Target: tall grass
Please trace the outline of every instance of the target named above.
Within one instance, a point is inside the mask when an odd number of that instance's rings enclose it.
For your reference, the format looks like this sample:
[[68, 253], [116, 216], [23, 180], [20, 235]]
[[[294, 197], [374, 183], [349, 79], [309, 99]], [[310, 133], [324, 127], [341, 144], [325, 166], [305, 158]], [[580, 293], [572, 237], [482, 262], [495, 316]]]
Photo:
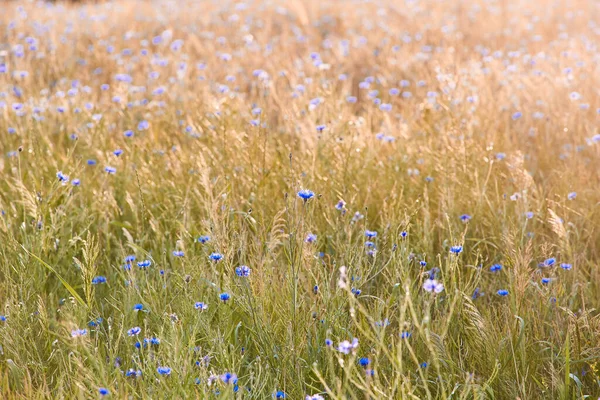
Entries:
[[[0, 173], [0, 303], [0, 397], [9, 399], [74, 398], [235, 398], [420, 399], [575, 399], [600, 396], [600, 295], [600, 190], [598, 4], [587, 1], [274, 1], [226, 2], [122, 2], [91, 4], [21, 2], [0, 4]], [[314, 193], [307, 201], [298, 194], [303, 189]]]

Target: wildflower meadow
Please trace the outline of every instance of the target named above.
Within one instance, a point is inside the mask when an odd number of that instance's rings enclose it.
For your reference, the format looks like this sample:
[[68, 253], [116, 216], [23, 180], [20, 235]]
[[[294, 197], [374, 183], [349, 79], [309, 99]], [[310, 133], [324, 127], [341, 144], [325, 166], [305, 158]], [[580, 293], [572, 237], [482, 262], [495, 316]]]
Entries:
[[584, 0], [149, 0], [77, 2], [15, 1], [0, 1], [0, 398], [5, 399], [575, 399], [600, 398], [600, 3]]

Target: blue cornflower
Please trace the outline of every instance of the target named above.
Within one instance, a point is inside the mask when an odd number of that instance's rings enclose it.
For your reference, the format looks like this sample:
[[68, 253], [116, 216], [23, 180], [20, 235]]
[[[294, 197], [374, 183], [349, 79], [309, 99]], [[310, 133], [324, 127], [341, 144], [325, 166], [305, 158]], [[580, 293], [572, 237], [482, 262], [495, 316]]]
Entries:
[[316, 128], [317, 132], [321, 133], [322, 132], [325, 130], [326, 126], [327, 125], [322, 124], [321, 125], [317, 125]]
[[277, 391], [275, 395], [276, 398], [278, 399], [282, 399], [286, 398], [286, 394], [282, 391]]
[[532, 219], [534, 217], [534, 213], [530, 211], [525, 213], [525, 217], [528, 219]]
[[328, 347], [331, 347], [333, 345], [333, 341], [331, 339], [327, 338], [325, 341], [325, 345]]
[[231, 298], [230, 294], [225, 292], [220, 294], [219, 297], [221, 301], [226, 302]]
[[427, 368], [428, 364], [427, 362], [422, 362], [420, 365], [421, 368]]
[[110, 166], [106, 166], [104, 170], [109, 174], [115, 174], [116, 172], [116, 168]]
[[308, 243], [312, 243], [316, 241], [318, 236], [312, 233], [308, 233], [305, 239], [305, 242]]
[[96, 160], [92, 159], [88, 159], [87, 161], [87, 165], [88, 165], [92, 166], [97, 164]]
[[124, 136], [126, 137], [130, 137], [134, 136], [134, 134], [133, 130], [127, 130], [124, 132]]
[[423, 260], [422, 259], [419, 263], [421, 267], [425, 267], [427, 266], [427, 262]]
[[570, 270], [572, 269], [572, 265], [567, 263], [562, 263], [561, 262], [560, 267], [565, 270]]
[[467, 214], [462, 214], [460, 218], [462, 222], [465, 222], [463, 223], [469, 222], [469, 219], [470, 221], [472, 217], [471, 216]]
[[208, 307], [208, 305], [203, 302], [196, 302], [194, 306], [195, 309], [198, 310], [203, 311], [207, 309]]
[[498, 290], [497, 293], [498, 295], [503, 297], [508, 296], [509, 292], [508, 290], [502, 289], [500, 290]]
[[506, 154], [501, 152], [496, 154], [496, 158], [499, 162], [500, 161], [506, 158]]
[[545, 285], [546, 285], [552, 281], [550, 280], [552, 279], [548, 278], [545, 277], [541, 279], [541, 283]]
[[230, 373], [231, 372], [226, 372], [220, 376], [220, 379], [226, 384], [230, 384], [230, 383], [234, 385], [237, 384], [238, 379], [236, 374]]
[[142, 374], [141, 370], [136, 370], [132, 368], [128, 370], [127, 370], [125, 374], [127, 378], [128, 377], [138, 377], [142, 375]]
[[137, 266], [142, 269], [149, 267], [151, 265], [151, 261], [149, 260], [145, 260], [137, 263]]
[[371, 241], [366, 241], [365, 244], [366, 247], [371, 248], [375, 247], [375, 243]]
[[76, 329], [72, 331], [71, 332], [71, 336], [74, 337], [79, 337], [87, 335], [88, 332], [87, 329]]
[[178, 250], [176, 250], [172, 252], [173, 256], [178, 257], [183, 257], [184, 255], [184, 251]]
[[143, 309], [143, 304], [139, 303], [133, 306], [133, 310], [136, 311], [144, 310]]
[[400, 336], [403, 339], [407, 339], [411, 337], [411, 333], [406, 331], [405, 331], [401, 333]]
[[210, 237], [206, 235], [204, 236], [202, 236], [198, 237], [197, 241], [202, 244], [204, 244], [210, 241]]
[[166, 376], [169, 376], [171, 373], [171, 368], [169, 367], [159, 367], [158, 366], [157, 371], [160, 375]]
[[474, 300], [484, 295], [484, 293], [479, 290], [481, 289], [477, 288], [476, 288], [473, 293], [472, 298]]
[[99, 393], [101, 396], [105, 396], [109, 394], [111, 392], [107, 389], [102, 387], [98, 389]]
[[351, 289], [351, 293], [352, 293], [357, 297], [363, 292], [359, 289], [353, 288]]
[[139, 327], [133, 327], [127, 331], [128, 335], [128, 336], [133, 337], [131, 336], [136, 336], [141, 332], [141, 328]]
[[522, 113], [519, 111], [515, 112], [512, 116], [512, 119], [515, 120], [517, 120], [522, 117]]
[[72, 183], [72, 185], [77, 187], [80, 186], [81, 182], [80, 183], [80, 179], [73, 179], [71, 183]]
[[108, 282], [107, 281], [106, 277], [102, 276], [97, 276], [92, 279], [91, 283], [95, 285], [100, 284]]
[[318, 294], [319, 289], [318, 285], [314, 285], [313, 290], [313, 292], [315, 295]]
[[496, 272], [501, 270], [502, 269], [502, 265], [500, 264], [494, 264], [490, 267], [490, 271], [492, 272]]
[[377, 231], [373, 231], [367, 230], [365, 232], [365, 236], [370, 239], [377, 237], [378, 234]]
[[63, 171], [58, 171], [56, 175], [59, 181], [65, 183], [69, 181], [69, 176], [66, 175], [61, 172]]
[[313, 197], [314, 197], [314, 192], [311, 191], [307, 189], [303, 189], [298, 192], [297, 195], [306, 202], [307, 201]]
[[400, 234], [401, 238], [406, 238], [408, 234], [406, 231], [402, 231]]
[[555, 264], [556, 260], [555, 258], [547, 258], [543, 263], [543, 264], [545, 267], [549, 267]]
[[149, 122], [145, 120], [143, 120], [139, 122], [137, 126], [137, 130], [142, 131], [140, 130], [145, 130], [149, 128]]
[[360, 366], [365, 367], [369, 365], [370, 363], [370, 362], [369, 358], [365, 357], [360, 357], [362, 358], [359, 358], [358, 362]]
[[4, 315], [0, 315], [0, 322], [5, 322], [7, 319], [8, 318]]
[[577, 193], [575, 192], [570, 192], [567, 197], [569, 201], [570, 200], [574, 200], [577, 196]]
[[220, 261], [223, 257], [224, 256], [220, 253], [217, 253], [215, 252], [210, 254], [209, 259], [215, 262], [216, 262]]
[[455, 254], [458, 254], [462, 252], [463, 248], [463, 246], [457, 245], [456, 246], [452, 246], [449, 251]]
[[346, 203], [344, 200], [339, 200], [335, 207], [338, 211], [343, 211], [345, 207]]
[[250, 275], [251, 269], [247, 266], [243, 265], [238, 267], [235, 269], [236, 274], [241, 277], [247, 277]]
[[113, 150], [113, 154], [118, 157], [119, 156], [123, 153], [123, 150], [122, 149], [118, 149], [114, 151]]

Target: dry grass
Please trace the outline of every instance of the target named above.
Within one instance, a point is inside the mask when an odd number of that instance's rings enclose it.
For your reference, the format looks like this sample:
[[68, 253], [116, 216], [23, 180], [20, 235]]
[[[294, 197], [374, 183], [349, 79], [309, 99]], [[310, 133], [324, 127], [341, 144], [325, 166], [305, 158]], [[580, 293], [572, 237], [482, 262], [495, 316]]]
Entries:
[[[282, 391], [292, 400], [315, 394], [332, 399], [484, 399], [568, 399], [600, 396], [599, 338], [600, 180], [598, 5], [590, 1], [292, 1], [218, 2], [214, 1], [130, 1], [96, 4], [7, 2], [0, 5], [0, 172], [0, 276], [4, 321], [0, 323], [1, 398], [94, 398], [105, 387], [113, 398], [268, 398]], [[425, 291], [433, 269], [444, 290], [437, 294]], [[356, 338], [360, 344], [346, 355], [337, 350], [338, 343]], [[309, 188], [316, 196], [305, 202], [296, 193]], [[135, 347], [144, 338], [159, 338], [160, 344]], [[238, 375], [237, 386], [223, 381], [227, 371]], [[240, 264], [251, 268], [248, 278], [235, 275]], [[157, 367], [170, 366], [170, 376], [159, 375]], [[213, 251], [224, 255], [218, 263], [208, 259]], [[129, 254], [138, 257], [128, 269], [124, 260]], [[88, 329], [82, 337], [71, 337], [74, 329]], [[340, 284], [341, 266], [346, 266], [346, 284]], [[138, 337], [127, 336], [132, 327], [142, 328]], [[196, 310], [195, 302], [207, 302], [208, 310]], [[131, 368], [142, 373], [137, 378], [124, 375]], [[365, 238], [365, 230], [378, 231], [374, 239]], [[457, 256], [449, 250], [458, 244], [464, 248]], [[309, 232], [318, 236], [312, 244], [305, 241]], [[136, 266], [142, 260], [152, 261], [147, 269]], [[218, 298], [225, 291], [232, 297], [225, 303]]]

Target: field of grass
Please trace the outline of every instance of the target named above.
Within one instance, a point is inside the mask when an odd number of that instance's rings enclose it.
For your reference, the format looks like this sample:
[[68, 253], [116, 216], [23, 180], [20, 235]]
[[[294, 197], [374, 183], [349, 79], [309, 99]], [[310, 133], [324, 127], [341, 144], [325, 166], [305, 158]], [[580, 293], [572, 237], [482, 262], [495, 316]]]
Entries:
[[170, 399], [579, 399], [600, 397], [600, 5], [595, 1], [493, 0], [325, 0], [185, 1], [86, 3], [2, 2], [0, 11], [0, 399], [84, 399], [93, 398]]

